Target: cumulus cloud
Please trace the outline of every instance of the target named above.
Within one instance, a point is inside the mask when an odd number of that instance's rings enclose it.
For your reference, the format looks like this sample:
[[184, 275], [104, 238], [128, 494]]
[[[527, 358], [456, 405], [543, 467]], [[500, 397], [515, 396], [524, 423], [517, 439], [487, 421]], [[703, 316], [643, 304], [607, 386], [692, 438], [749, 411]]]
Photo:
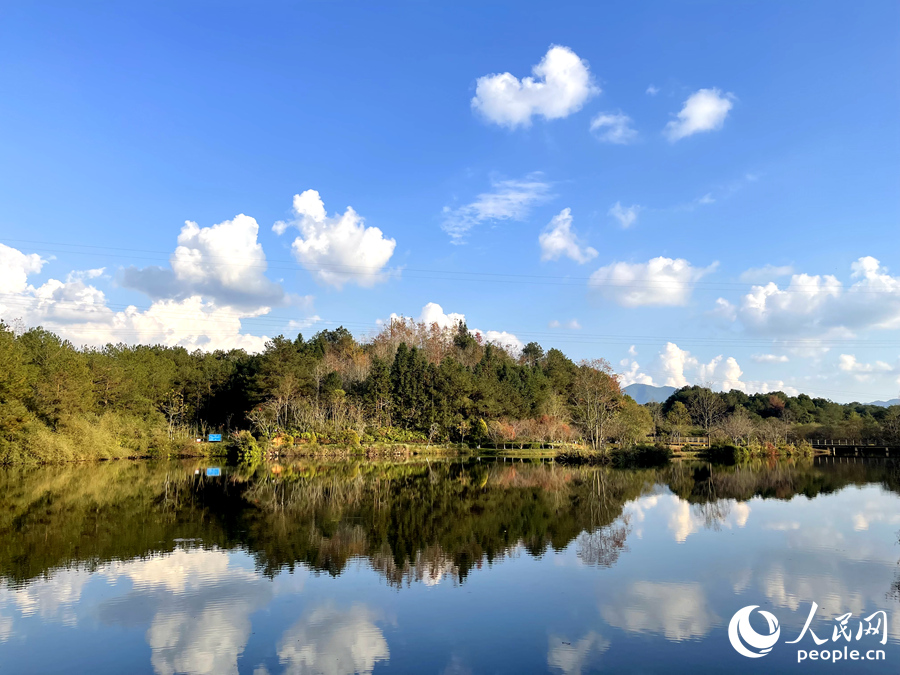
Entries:
[[259, 226], [254, 218], [241, 214], [234, 218], [209, 227], [200, 227], [196, 222], [186, 221], [177, 239], [178, 246], [170, 257], [170, 269], [154, 266], [143, 268], [127, 267], [120, 272], [119, 279], [121, 285], [144, 293], [153, 299], [184, 299], [198, 294], [218, 304], [234, 307], [260, 307], [286, 304], [288, 299], [281, 286], [266, 278], [267, 260], [262, 246], [258, 241]]
[[507, 220], [522, 221], [528, 216], [532, 207], [550, 199], [550, 183], [546, 182], [540, 173], [532, 173], [521, 179], [492, 180], [492, 190], [481, 194], [472, 203], [456, 208], [444, 207], [442, 228], [451, 238], [451, 242], [457, 244], [463, 243], [466, 235], [472, 228], [483, 223]]
[[496, 345], [515, 355], [522, 351], [524, 344], [518, 337], [513, 334], [506, 331], [494, 331], [496, 330], [481, 331], [474, 328], [474, 333], [483, 335], [485, 342]]
[[736, 389], [749, 394], [782, 391], [790, 395], [796, 395], [798, 390], [781, 380], [768, 381], [742, 380], [744, 373], [735, 357], [718, 355], [707, 362], [702, 361], [673, 342], [668, 342], [659, 355], [658, 367], [666, 385], [678, 388], [695, 384], [703, 385], [707, 384], [723, 391]]
[[670, 121], [664, 129], [664, 133], [670, 141], [674, 142], [699, 132], [705, 132], [720, 129], [733, 105], [734, 95], [730, 93], [724, 94], [717, 88], [701, 89], [693, 94], [686, 100], [682, 109], [677, 115], [677, 120]]
[[[261, 350], [268, 338], [242, 333], [241, 319], [254, 318], [269, 313], [270, 307], [233, 307], [219, 304], [200, 295], [155, 300], [145, 311], [131, 305], [120, 311], [114, 311], [108, 306], [105, 294], [91, 282], [104, 274], [103, 269], [70, 272], [64, 281], [51, 278], [38, 287], [26, 283], [24, 288], [17, 282], [20, 292], [0, 297], [0, 317], [8, 322], [19, 318], [27, 326], [41, 325], [78, 344], [97, 346], [112, 342], [161, 344], [206, 350], [242, 348], [255, 352]], [[39, 267], [27, 256], [12, 256], [8, 258], [21, 263], [17, 271], [27, 276]], [[304, 298], [302, 304], [309, 304], [310, 298]]]
[[[424, 306], [417, 319], [410, 319], [395, 313], [390, 314], [390, 321], [411, 321], [422, 322], [428, 325], [435, 323], [445, 330], [452, 330], [460, 323], [466, 323], [465, 314], [445, 312], [442, 306], [436, 303], [430, 302]], [[474, 335], [481, 338], [482, 342], [498, 346], [515, 355], [524, 348], [524, 343], [515, 335], [506, 331], [484, 330], [468, 326], [469, 331]], [[376, 323], [383, 324], [384, 322], [380, 320]]]
[[645, 92], [647, 94], [653, 96], [655, 96], [660, 90], [659, 88], [651, 84], [647, 88]]
[[640, 372], [640, 366], [638, 362], [628, 359], [622, 359], [621, 365], [626, 369], [619, 373], [619, 382], [621, 386], [628, 386], [632, 384], [638, 384], [655, 385], [653, 378], [648, 374]]
[[666, 386], [672, 386], [679, 388], [690, 385], [685, 375], [685, 370], [690, 367], [696, 368], [698, 364], [697, 358], [691, 356], [688, 351], [680, 349], [675, 343], [668, 342], [663, 350], [660, 354], [660, 360], [663, 372], [666, 378], [665, 382]]
[[683, 306], [689, 301], [694, 283], [717, 268], [717, 262], [705, 268], [695, 268], [687, 260], [658, 257], [644, 263], [629, 263], [621, 262], [602, 267], [592, 274], [589, 281], [589, 286], [601, 295], [625, 307], [650, 306]]
[[615, 144], [628, 144], [637, 140], [639, 134], [632, 126], [632, 119], [624, 113], [601, 112], [592, 119], [590, 125], [590, 130], [597, 139], [603, 142]]
[[833, 275], [794, 274], [784, 289], [773, 282], [763, 285], [755, 285], [742, 299], [737, 315], [749, 331], [781, 336], [803, 334], [817, 335], [836, 334], [848, 335], [861, 329], [900, 329], [900, 277], [891, 276], [876, 258], [868, 256], [860, 258], [851, 265], [852, 285], [846, 286]]
[[509, 72], [487, 75], [477, 79], [476, 94], [471, 101], [472, 108], [490, 122], [511, 128], [530, 125], [533, 116], [541, 116], [548, 120], [566, 117], [579, 110], [588, 99], [601, 91], [594, 83], [587, 62], [580, 58], [569, 47], [552, 45], [539, 64], [532, 68], [532, 77], [525, 77], [520, 80]]
[[769, 281], [770, 279], [793, 275], [794, 269], [792, 265], [778, 266], [768, 264], [759, 268], [751, 268], [743, 272], [740, 276], [740, 281], [747, 283], [755, 283]]
[[0, 294], [12, 294], [24, 292], [28, 286], [27, 277], [31, 274], [39, 273], [47, 261], [36, 254], [25, 254], [14, 248], [0, 244]]
[[445, 313], [441, 305], [433, 302], [429, 302], [423, 307], [418, 320], [428, 325], [436, 324], [445, 329], [457, 327], [459, 323], [465, 322], [465, 315], [458, 313]]
[[638, 214], [641, 209], [640, 205], [633, 205], [629, 207], [623, 207], [618, 200], [608, 211], [608, 215], [618, 220], [622, 228], [626, 229], [632, 226], [637, 220]]
[[289, 222], [279, 221], [272, 228], [279, 236], [292, 226], [300, 230], [300, 235], [292, 242], [292, 251], [299, 263], [311, 273], [321, 283], [340, 288], [349, 282], [364, 287], [369, 287], [387, 278], [386, 267], [396, 247], [396, 241], [385, 237], [381, 229], [366, 226], [364, 220], [350, 205], [343, 214], [328, 217], [322, 200], [317, 190], [307, 190], [301, 194], [295, 195], [293, 201], [294, 220]]
[[558, 215], [554, 216], [546, 228], [539, 236], [539, 241], [542, 253], [541, 260], [557, 260], [564, 255], [581, 264], [585, 263], [599, 254], [593, 247], [583, 245], [572, 228], [571, 208], [565, 208]]

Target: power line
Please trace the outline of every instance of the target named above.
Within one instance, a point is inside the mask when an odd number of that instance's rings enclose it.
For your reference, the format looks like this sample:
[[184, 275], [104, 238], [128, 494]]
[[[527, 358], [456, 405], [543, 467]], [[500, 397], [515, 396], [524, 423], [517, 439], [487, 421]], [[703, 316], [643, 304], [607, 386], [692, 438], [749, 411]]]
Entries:
[[[382, 267], [328, 263], [309, 263], [301, 265], [294, 261], [282, 259], [267, 259], [265, 263], [253, 264], [258, 258], [239, 256], [219, 256], [203, 254], [203, 265], [219, 267], [233, 266], [236, 261], [251, 261], [241, 266], [251, 269], [320, 272], [329, 272], [352, 277], [389, 276], [396, 273], [414, 279], [429, 279], [439, 281], [474, 281], [480, 283], [495, 283], [555, 286], [664, 289], [669, 288], [688, 288], [705, 291], [724, 290], [748, 290], [761, 285], [733, 282], [684, 281], [671, 279], [661, 280], [624, 281], [595, 279], [591, 276], [545, 275], [400, 267], [386, 270]], [[102, 257], [161, 262], [170, 262], [173, 252], [119, 247], [113, 247], [19, 239], [5, 239], [10, 242], [30, 243], [42, 246], [65, 246], [76, 250], [63, 250], [47, 248], [35, 248], [31, 250], [54, 254], [94, 255]], [[791, 283], [788, 287], [778, 289], [778, 293], [797, 293], [806, 294], [812, 291], [829, 291], [828, 287], [817, 284], [803, 284]], [[892, 294], [899, 292], [895, 289], [863, 289], [853, 285], [847, 289], [842, 285], [832, 290], [871, 294]], [[112, 253], [107, 251], [121, 251], [129, 253], [148, 253], [166, 257], [149, 257]]]
[[[504, 331], [517, 337], [566, 344], [578, 344], [595, 345], [614, 344], [657, 345], [663, 342], [670, 342], [695, 346], [770, 347], [798, 348], [841, 347], [892, 348], [900, 346], [900, 341], [840, 338], [799, 338], [779, 339], [763, 337], [724, 337], [703, 336], [699, 337], [667, 335], [601, 334], [584, 333], [574, 334], [518, 329], [513, 327]], [[204, 320], [238, 320], [242, 327], [250, 323], [266, 328], [288, 328], [291, 318], [272, 316], [249, 316], [244, 313], [219, 310], [209, 312], [199, 311]], [[142, 318], [198, 320], [198, 312], [154, 308], [152, 315], [146, 315], [151, 308], [112, 303], [101, 307], [112, 311], [117, 308], [122, 312], [131, 307], [143, 313]], [[346, 321], [319, 318], [308, 326], [343, 326], [363, 331], [382, 330], [387, 324], [374, 322]], [[91, 328], [81, 326], [78, 332], [88, 332], [138, 335], [147, 332], [134, 328], [107, 326]], [[15, 299], [5, 302], [26, 308], [44, 302], [61, 309], [84, 310], [83, 305], [61, 301], [37, 301], [33, 303]], [[85, 312], [83, 323], [90, 323], [93, 317], [101, 321], [113, 318], [108, 314], [92, 317], [91, 312]], [[65, 322], [48, 316], [46, 324], [65, 326]], [[223, 329], [219, 334], [234, 334]], [[304, 330], [305, 326], [295, 326], [299, 330]]]

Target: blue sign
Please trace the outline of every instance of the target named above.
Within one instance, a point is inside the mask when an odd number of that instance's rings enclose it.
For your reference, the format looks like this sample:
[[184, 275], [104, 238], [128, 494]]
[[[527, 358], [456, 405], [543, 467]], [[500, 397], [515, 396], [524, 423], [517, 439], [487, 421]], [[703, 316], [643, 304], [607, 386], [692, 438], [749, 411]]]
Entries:
[[208, 437], [208, 441], [211, 442], [221, 442], [222, 438], [222, 434], [209, 434]]
[[221, 476], [221, 469], [219, 468], [207, 468], [206, 471], [206, 476], [209, 477], [217, 477]]

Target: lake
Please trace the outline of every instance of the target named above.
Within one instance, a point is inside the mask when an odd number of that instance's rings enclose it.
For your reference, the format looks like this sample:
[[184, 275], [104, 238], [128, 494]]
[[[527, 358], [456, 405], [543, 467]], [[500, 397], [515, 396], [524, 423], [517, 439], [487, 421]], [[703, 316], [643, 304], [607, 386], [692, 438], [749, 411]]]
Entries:
[[[685, 462], [644, 469], [573, 467], [543, 460], [479, 459], [431, 461], [334, 463], [306, 461], [237, 466], [197, 461], [128, 462], [0, 469], [0, 673], [312, 674], [395, 673], [699, 673], [896, 672], [900, 663], [900, 467], [895, 461], [849, 457], [718, 466]], [[744, 647], [752, 656], [739, 655], [728, 636], [733, 622]], [[800, 641], [791, 644], [803, 631], [813, 603], [818, 607]], [[811, 659], [823, 649], [837, 663]], [[750, 605], [744, 620], [731, 622], [736, 612]], [[853, 649], [863, 660], [849, 661]]]

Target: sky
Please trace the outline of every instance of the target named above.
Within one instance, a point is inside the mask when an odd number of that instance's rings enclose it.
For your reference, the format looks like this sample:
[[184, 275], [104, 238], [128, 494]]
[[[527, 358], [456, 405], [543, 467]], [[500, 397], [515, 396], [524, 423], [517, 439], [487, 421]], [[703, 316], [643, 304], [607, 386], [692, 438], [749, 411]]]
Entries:
[[3, 5], [0, 39], [0, 318], [20, 326], [43, 325], [78, 344], [157, 343], [204, 349], [263, 349], [267, 338], [344, 327], [365, 339], [396, 315], [451, 326], [463, 317], [470, 328], [514, 351], [532, 340], [577, 359], [606, 358], [623, 382], [678, 386], [703, 382], [724, 390], [805, 392], [839, 401], [869, 401], [900, 396], [900, 4], [875, 0], [863, 3], [829, 2], [386, 3], [14, 2]]

